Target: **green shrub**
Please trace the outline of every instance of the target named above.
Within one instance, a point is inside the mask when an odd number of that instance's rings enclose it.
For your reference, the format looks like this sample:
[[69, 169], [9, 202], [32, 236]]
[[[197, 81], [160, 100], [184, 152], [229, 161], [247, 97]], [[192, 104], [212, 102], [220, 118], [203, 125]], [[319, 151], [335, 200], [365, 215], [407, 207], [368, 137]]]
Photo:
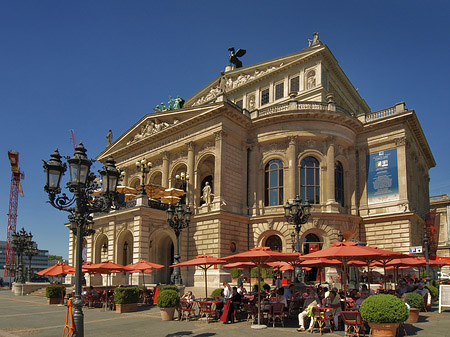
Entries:
[[168, 290], [174, 290], [178, 292], [179, 292], [179, 288], [176, 286], [162, 286], [164, 287], [159, 287], [159, 292], [160, 292]]
[[169, 290], [160, 291], [158, 295], [156, 300], [157, 302], [157, 306], [161, 308], [167, 308], [178, 307], [180, 302], [180, 299], [179, 292], [175, 290]]
[[61, 298], [63, 295], [60, 293], [63, 291], [64, 296], [65, 294], [65, 287], [61, 285], [51, 285], [46, 287], [46, 297], [49, 298]]
[[431, 285], [437, 288], [438, 290], [440, 285], [438, 280], [431, 280]]
[[439, 289], [431, 285], [425, 285], [425, 286], [429, 291], [431, 295], [432, 298], [434, 298], [438, 297], [439, 293]]
[[119, 287], [115, 289], [114, 300], [115, 304], [121, 304], [138, 303], [139, 301], [139, 288], [137, 287]]
[[[275, 274], [273, 268], [261, 268], [261, 278], [273, 278]], [[258, 268], [252, 268], [251, 271], [251, 277], [256, 278], [258, 277]]]
[[408, 292], [410, 293], [406, 293], [406, 303], [408, 303], [411, 308], [421, 309], [423, 307], [424, 303], [423, 297], [419, 294], [414, 292]]
[[371, 296], [364, 300], [360, 307], [361, 316], [363, 320], [367, 322], [382, 323], [395, 323], [402, 322], [408, 319], [409, 315], [408, 309], [404, 302], [400, 299], [393, 295], [385, 294], [380, 294]]
[[211, 297], [213, 298], [219, 296], [221, 296], [222, 288], [218, 288], [216, 289], [211, 293]]
[[230, 270], [230, 274], [232, 278], [238, 278], [241, 274], [244, 271], [241, 269], [234, 268]]

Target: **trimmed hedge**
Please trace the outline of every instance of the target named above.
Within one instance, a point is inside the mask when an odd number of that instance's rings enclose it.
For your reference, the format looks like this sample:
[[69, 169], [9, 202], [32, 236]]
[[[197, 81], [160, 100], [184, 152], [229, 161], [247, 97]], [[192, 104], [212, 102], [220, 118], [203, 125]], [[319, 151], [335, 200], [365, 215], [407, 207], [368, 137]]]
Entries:
[[179, 292], [179, 288], [176, 286], [162, 286], [164, 287], [159, 287], [159, 293], [163, 291], [170, 290], [174, 290], [178, 292]]
[[219, 296], [221, 296], [221, 293], [223, 289], [222, 288], [218, 288], [216, 289], [211, 293], [211, 297], [213, 298]]
[[[273, 278], [275, 275], [275, 273], [272, 267], [270, 268], [261, 268], [261, 278]], [[258, 277], [258, 268], [252, 268], [250, 273], [251, 277], [256, 278]]]
[[382, 323], [394, 323], [403, 322], [407, 320], [409, 316], [409, 310], [403, 301], [394, 295], [384, 294], [379, 294], [371, 296], [364, 300], [360, 307], [360, 312], [363, 320], [367, 322]]
[[157, 306], [161, 308], [167, 308], [178, 307], [180, 303], [180, 299], [179, 292], [175, 290], [168, 289], [167, 291], [167, 289], [163, 291], [160, 290], [156, 300], [157, 302]]
[[115, 288], [114, 301], [117, 304], [123, 304], [138, 303], [139, 301], [139, 288], [137, 287], [117, 287], [119, 288]]
[[65, 290], [65, 286], [61, 285], [50, 285], [46, 287], [46, 297], [49, 298], [61, 298], [62, 296], [61, 291], [65, 296], [66, 291]]
[[434, 298], [438, 297], [439, 293], [439, 289], [431, 285], [425, 285], [425, 286], [429, 291], [432, 297], [433, 298]]
[[230, 274], [232, 278], [238, 278], [241, 274], [243, 271], [242, 269], [234, 268], [230, 270]]
[[411, 308], [421, 309], [423, 307], [424, 303], [423, 297], [419, 294], [414, 292], [408, 292], [410, 293], [406, 293], [406, 298], [405, 300]]

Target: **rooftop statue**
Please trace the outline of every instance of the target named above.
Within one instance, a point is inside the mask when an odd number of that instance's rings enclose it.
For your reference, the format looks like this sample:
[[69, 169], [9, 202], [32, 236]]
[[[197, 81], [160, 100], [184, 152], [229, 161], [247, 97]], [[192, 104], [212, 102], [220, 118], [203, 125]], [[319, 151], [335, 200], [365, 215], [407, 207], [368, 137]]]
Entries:
[[231, 47], [227, 50], [231, 52], [230, 53], [229, 57], [230, 65], [233, 64], [238, 68], [242, 67], [242, 61], [239, 60], [238, 57], [242, 57], [243, 56], [246, 54], [246, 50], [244, 49], [238, 49], [235, 53], [235, 51], [234, 47]]
[[309, 40], [308, 38], [308, 45], [309, 47], [320, 43], [319, 37], [319, 33], [318, 32], [314, 32], [313, 35], [313, 40]]
[[183, 107], [185, 100], [179, 96], [178, 95], [176, 99], [173, 99], [170, 95], [169, 97], [169, 101], [167, 105], [167, 106], [162, 102], [161, 104], [156, 106], [153, 110], [157, 112], [160, 112], [174, 110], [183, 108]]

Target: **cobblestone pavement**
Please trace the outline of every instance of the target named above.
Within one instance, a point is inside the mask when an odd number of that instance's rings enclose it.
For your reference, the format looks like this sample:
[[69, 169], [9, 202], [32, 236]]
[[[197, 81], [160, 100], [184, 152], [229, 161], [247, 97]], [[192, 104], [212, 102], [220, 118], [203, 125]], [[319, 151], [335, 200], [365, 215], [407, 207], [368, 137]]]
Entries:
[[[84, 309], [85, 337], [94, 336], [98, 337], [109, 336], [145, 336], [168, 337], [188, 336], [193, 337], [217, 337], [242, 336], [249, 337], [256, 336], [260, 337], [281, 335], [286, 336], [308, 336], [312, 334], [296, 332], [297, 320], [285, 321], [285, 328], [278, 325], [274, 328], [270, 326], [266, 329], [255, 329], [245, 321], [226, 325], [221, 322], [189, 321], [162, 321], [158, 307], [141, 307], [138, 312], [122, 314], [118, 314], [113, 311], [101, 311], [101, 309]], [[46, 305], [46, 298], [30, 296], [14, 296], [9, 290], [3, 289], [0, 293], [0, 337], [30, 336], [36, 337], [53, 336], [62, 336], [67, 310], [66, 306]], [[439, 315], [435, 307], [432, 312], [421, 313], [419, 322], [413, 325], [406, 325], [407, 335], [411, 336], [450, 337], [450, 311], [445, 311]], [[330, 336], [344, 336], [344, 331], [338, 331], [331, 334], [323, 334]], [[404, 336], [403, 330], [398, 336]]]

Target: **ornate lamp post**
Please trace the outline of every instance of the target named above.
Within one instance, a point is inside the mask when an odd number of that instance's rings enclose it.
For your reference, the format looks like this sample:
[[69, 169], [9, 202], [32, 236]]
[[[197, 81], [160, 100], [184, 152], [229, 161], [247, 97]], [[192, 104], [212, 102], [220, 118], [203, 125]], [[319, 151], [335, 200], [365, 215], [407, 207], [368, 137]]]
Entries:
[[429, 239], [426, 226], [425, 225], [424, 232], [424, 238], [423, 240], [425, 253], [426, 265], [426, 283], [429, 284], [430, 284], [430, 277], [429, 260], [429, 251], [430, 239]]
[[66, 163], [61, 163], [61, 157], [57, 149], [52, 153], [48, 162], [44, 161], [44, 168], [46, 175], [46, 183], [44, 189], [48, 194], [49, 198], [49, 202], [55, 209], [66, 211], [70, 213], [68, 217], [71, 224], [70, 228], [76, 235], [76, 262], [75, 285], [75, 295], [72, 301], [75, 330], [75, 337], [84, 337], [84, 317], [82, 309], [83, 301], [81, 297], [82, 275], [82, 246], [83, 236], [92, 235], [95, 231], [89, 227], [93, 222], [92, 213], [99, 212], [105, 212], [110, 209], [116, 199], [117, 194], [116, 191], [118, 180], [120, 173], [116, 167], [115, 162], [112, 157], [107, 160], [105, 166], [99, 172], [101, 176], [102, 186], [101, 197], [93, 197], [92, 194], [98, 187], [98, 179], [93, 172], [90, 171], [90, 167], [93, 161], [87, 158], [85, 148], [81, 142], [75, 149], [74, 155], [70, 158], [66, 158], [69, 165], [70, 180], [67, 184], [68, 189], [73, 195], [71, 199], [64, 193], [61, 194], [60, 182], [63, 175], [67, 168]]
[[[176, 205], [169, 204], [167, 211], [167, 219], [168, 223], [175, 233], [176, 237], [176, 246], [174, 258], [174, 264], [180, 263], [179, 237], [181, 233], [182, 229], [188, 227], [190, 222], [190, 217], [192, 213], [190, 209], [189, 205], [183, 205], [179, 200]], [[174, 267], [173, 272], [171, 276], [171, 282], [176, 285], [182, 285], [182, 279], [180, 269], [180, 267]]]
[[338, 235], [339, 242], [342, 242], [343, 240], [343, 234], [341, 230], [340, 232], [339, 230]]
[[293, 224], [296, 234], [296, 252], [300, 254], [300, 244], [299, 233], [301, 229], [301, 225], [306, 223], [310, 215], [311, 206], [308, 201], [304, 202], [303, 203], [299, 196], [298, 194], [291, 204], [288, 200], [284, 206], [285, 217], [289, 224]]
[[151, 162], [147, 162], [147, 160], [145, 158], [140, 161], [138, 161], [136, 162], [136, 166], [138, 171], [141, 171], [142, 175], [141, 184], [141, 189], [139, 193], [141, 195], [147, 195], [147, 194], [145, 190], [145, 178], [147, 173], [149, 173], [152, 166], [152, 164]]
[[[291, 204], [287, 200], [285, 206], [284, 204], [285, 217], [288, 223], [293, 224], [296, 234], [296, 252], [300, 254], [300, 240], [299, 233], [301, 229], [301, 225], [307, 222], [310, 215], [310, 211], [311, 205], [307, 202], [303, 202], [300, 198], [298, 194]], [[301, 272], [301, 268], [295, 267], [295, 274], [298, 276]]]
[[15, 253], [17, 253], [17, 273], [15, 278], [15, 282], [20, 283], [25, 283], [24, 267], [23, 262], [23, 254], [29, 245], [32, 239], [33, 235], [31, 233], [27, 233], [23, 227], [20, 231], [12, 234], [12, 243]]
[[291, 242], [292, 248], [292, 252], [295, 252], [296, 244], [295, 237], [295, 233], [293, 232], [292, 231], [290, 235], [291, 237]]
[[25, 250], [25, 255], [27, 255], [29, 260], [28, 275], [27, 279], [29, 283], [30, 281], [31, 283], [32, 275], [33, 275], [31, 265], [32, 257], [37, 255], [38, 254], [38, 250], [37, 245], [35, 241], [30, 241], [28, 246]]

